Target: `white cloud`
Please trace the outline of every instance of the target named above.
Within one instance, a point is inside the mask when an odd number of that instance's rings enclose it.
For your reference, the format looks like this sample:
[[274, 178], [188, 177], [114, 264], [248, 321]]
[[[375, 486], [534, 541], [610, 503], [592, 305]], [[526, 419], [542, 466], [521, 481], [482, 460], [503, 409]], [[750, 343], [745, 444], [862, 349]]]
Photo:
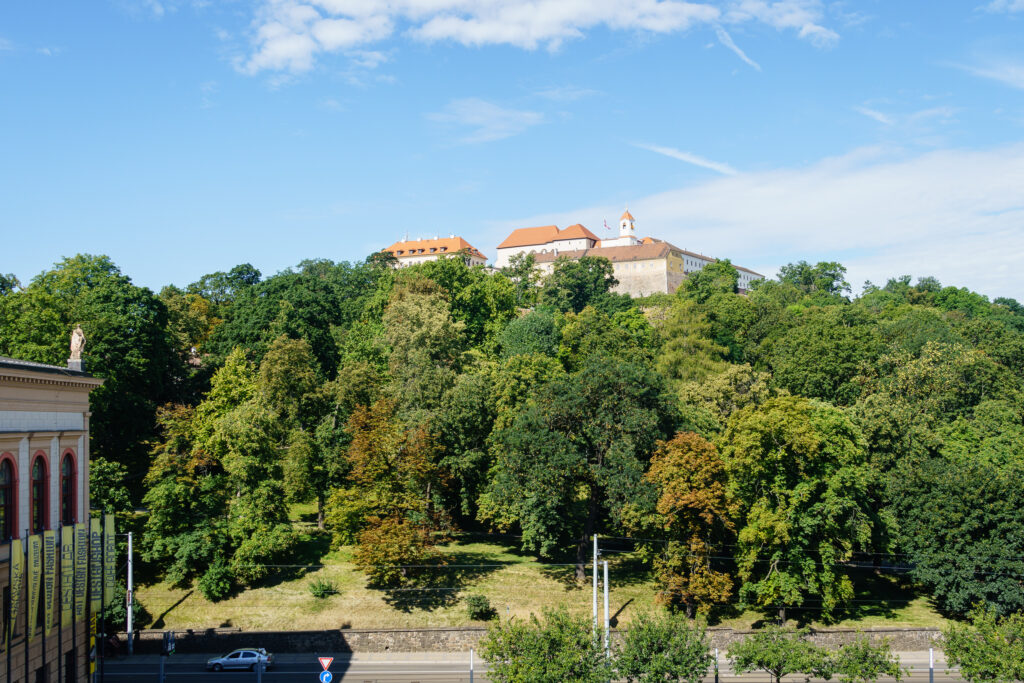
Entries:
[[1024, 89], [1024, 64], [1019, 62], [1002, 61], [994, 62], [983, 65], [955, 65], [976, 76], [997, 81], [1015, 88]]
[[856, 106], [854, 110], [876, 121], [885, 125], [892, 125], [894, 122], [893, 118], [883, 113], [871, 108], [860, 106]]
[[[967, 286], [991, 296], [1009, 296], [1024, 300], [1024, 284], [1019, 265], [1024, 259], [1024, 143], [980, 150], [949, 149], [908, 156], [889, 148], [863, 148], [804, 167], [740, 174], [645, 197], [628, 203], [643, 234], [665, 239], [680, 247], [722, 257], [770, 275], [777, 266], [799, 260], [839, 260], [849, 267], [849, 281], [858, 285], [867, 278], [879, 284], [898, 274], [934, 275], [947, 285]], [[556, 214], [524, 217], [497, 225], [500, 240], [509, 228], [550, 223], [596, 225], [622, 209], [618, 202]]]
[[[424, 42], [453, 42], [467, 46], [504, 44], [530, 50], [542, 47], [553, 51], [567, 41], [582, 38], [587, 31], [600, 27], [618, 31], [635, 31], [662, 34], [682, 32], [696, 25], [763, 23], [780, 30], [789, 30], [819, 47], [831, 46], [839, 39], [836, 33], [820, 24], [823, 14], [820, 0], [728, 0], [723, 11], [717, 3], [680, 0], [388, 0], [264, 0], [253, 22], [252, 54], [238, 62], [248, 74], [268, 70], [300, 72], [311, 68], [318, 54], [338, 52], [381, 41], [399, 33]], [[749, 64], [755, 66], [729, 38], [725, 44]]]
[[588, 97], [602, 94], [600, 91], [572, 86], [564, 86], [543, 89], [534, 93], [539, 97], [557, 102], [565, 102], [574, 101]]
[[495, 141], [513, 136], [543, 122], [543, 115], [536, 112], [507, 109], [478, 98], [468, 98], [451, 101], [441, 112], [427, 114], [428, 119], [441, 123], [472, 129], [460, 138], [460, 142], [468, 144]]
[[14, 43], [9, 40], [0, 37], [0, 51], [7, 51], [14, 50]]
[[716, 34], [720, 43], [733, 52], [743, 61], [758, 71], [761, 71], [761, 66], [747, 56], [743, 50], [736, 45], [732, 38], [721, 26], [716, 27]]
[[694, 154], [669, 147], [653, 145], [641, 143], [636, 143], [634, 146], [704, 168], [712, 170], [725, 175], [736, 175], [737, 171], [729, 165], [724, 163], [712, 161]]
[[822, 4], [819, 0], [778, 0], [773, 2], [768, 0], [737, 0], [725, 14], [725, 21], [732, 23], [755, 20], [781, 30], [791, 29], [797, 31], [799, 36], [812, 42], [815, 46], [824, 48], [834, 46], [839, 40], [838, 34], [820, 24], [823, 15]]
[[1024, 0], [993, 0], [984, 8], [988, 11], [993, 12], [1013, 12], [1024, 11]]

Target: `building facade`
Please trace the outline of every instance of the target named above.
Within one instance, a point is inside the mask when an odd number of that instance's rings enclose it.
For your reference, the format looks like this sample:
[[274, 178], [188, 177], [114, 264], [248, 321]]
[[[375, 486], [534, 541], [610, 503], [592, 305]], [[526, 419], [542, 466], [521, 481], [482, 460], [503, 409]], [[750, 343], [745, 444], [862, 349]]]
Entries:
[[[538, 268], [544, 275], [552, 272], [556, 260], [561, 257], [576, 260], [586, 256], [607, 258], [612, 264], [614, 277], [620, 282], [612, 291], [638, 297], [659, 293], [674, 293], [687, 276], [718, 260], [712, 257], [678, 248], [667, 242], [649, 237], [637, 238], [634, 218], [627, 210], [620, 218], [617, 237], [602, 240], [581, 225], [575, 225], [560, 231], [556, 226], [518, 229], [499, 245], [496, 267], [507, 266], [511, 257], [519, 253], [532, 253]], [[763, 279], [763, 275], [736, 265], [739, 276], [738, 286], [741, 292], [746, 292], [754, 280]]]
[[392, 254], [396, 259], [399, 267], [406, 267], [463, 252], [468, 266], [485, 265], [487, 260], [483, 254], [461, 237], [451, 235], [447, 238], [435, 237], [431, 239], [419, 240], [405, 240], [397, 242], [383, 250]]
[[[86, 536], [89, 519], [89, 393], [103, 382], [79, 370], [0, 357], [0, 588], [4, 600], [0, 612], [0, 681], [15, 683], [87, 681], [89, 662], [88, 622], [85, 601], [86, 567], [74, 556], [74, 529], [83, 532], [78, 546], [94, 542]], [[66, 603], [77, 591], [82, 597], [82, 610]], [[88, 552], [81, 556], [88, 563]], [[80, 367], [80, 361], [68, 363]]]

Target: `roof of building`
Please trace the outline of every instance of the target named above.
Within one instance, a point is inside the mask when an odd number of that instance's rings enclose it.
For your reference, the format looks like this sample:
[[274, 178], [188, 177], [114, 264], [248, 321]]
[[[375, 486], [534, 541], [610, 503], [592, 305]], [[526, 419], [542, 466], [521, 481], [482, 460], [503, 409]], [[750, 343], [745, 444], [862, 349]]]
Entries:
[[505, 248], [544, 245], [558, 240], [562, 240], [586, 238], [595, 241], [600, 240], [597, 236], [581, 224], [574, 224], [562, 230], [554, 225], [515, 229], [497, 248]]
[[628, 210], [626, 210], [622, 216], [621, 215], [620, 220], [629, 219], [627, 220], [633, 221], [635, 220]]
[[66, 367], [52, 365], [12, 358], [0, 356], [0, 368], [7, 369], [38, 371], [47, 373], [78, 377], [93, 377], [89, 373], [71, 370]]
[[[628, 246], [621, 246], [597, 247], [588, 249], [564, 251], [556, 253], [534, 253], [535, 262], [540, 263], [552, 262], [561, 257], [566, 257], [570, 259], [578, 259], [584, 256], [603, 257], [615, 262], [638, 261], [665, 258], [672, 252], [713, 262], [718, 259], [678, 248], [667, 242], [649, 237], [642, 238], [639, 244]], [[760, 277], [764, 276], [749, 269], [733, 264], [736, 269]]]
[[455, 236], [445, 238], [437, 238], [421, 240], [406, 240], [397, 242], [384, 249], [397, 257], [414, 256], [436, 254], [451, 254], [465, 249], [472, 255], [486, 260], [485, 256], [463, 238]]

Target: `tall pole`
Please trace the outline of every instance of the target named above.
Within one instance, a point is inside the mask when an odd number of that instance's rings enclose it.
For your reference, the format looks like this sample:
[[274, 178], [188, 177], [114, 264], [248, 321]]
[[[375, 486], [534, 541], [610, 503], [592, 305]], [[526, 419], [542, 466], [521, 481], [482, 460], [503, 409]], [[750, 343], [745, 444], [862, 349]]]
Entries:
[[593, 537], [593, 630], [596, 638], [598, 623], [598, 537], [595, 533]]
[[128, 531], [128, 537], [127, 552], [128, 556], [127, 569], [127, 593], [126, 597], [127, 617], [128, 655], [133, 655], [133, 566], [132, 543], [132, 532]]
[[609, 590], [608, 567], [608, 562], [603, 560], [604, 580], [604, 644], [606, 657], [610, 659], [610, 632], [609, 609]]

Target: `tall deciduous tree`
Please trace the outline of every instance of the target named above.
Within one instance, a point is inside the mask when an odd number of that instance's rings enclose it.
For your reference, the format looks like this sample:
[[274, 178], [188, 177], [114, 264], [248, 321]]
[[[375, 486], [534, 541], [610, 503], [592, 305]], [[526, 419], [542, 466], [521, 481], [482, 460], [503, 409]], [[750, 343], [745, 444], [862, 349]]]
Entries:
[[148, 467], [147, 441], [154, 436], [156, 407], [170, 394], [176, 369], [168, 329], [167, 307], [148, 289], [135, 286], [107, 256], [79, 255], [65, 259], [33, 279], [27, 288], [0, 297], [0, 354], [57, 365], [66, 365], [70, 330], [80, 323], [87, 339], [84, 356], [87, 370], [106, 381], [90, 394], [92, 454], [126, 465], [130, 483], [137, 485]]
[[563, 312], [571, 311], [579, 314], [586, 306], [594, 304], [607, 295], [618, 282], [614, 276], [612, 263], [603, 257], [585, 256], [575, 260], [562, 257], [556, 259], [551, 273], [544, 281], [539, 298], [540, 303], [552, 306]]
[[691, 432], [678, 434], [660, 446], [652, 458], [645, 478], [659, 489], [656, 510], [669, 540], [664, 552], [655, 558], [654, 564], [664, 604], [684, 606], [688, 617], [693, 617], [695, 610], [707, 611], [713, 604], [726, 602], [732, 593], [732, 579], [727, 572], [713, 568], [713, 556], [719, 553], [733, 527], [732, 517], [737, 509], [727, 490], [724, 464], [714, 444]]
[[674, 415], [660, 378], [645, 366], [620, 359], [592, 355], [577, 372], [564, 379], [553, 381], [540, 388], [534, 400], [525, 405], [510, 426], [495, 435], [497, 459], [489, 495], [495, 504], [508, 510], [521, 527], [523, 547], [548, 556], [568, 541], [584, 539], [577, 542], [577, 576], [583, 578], [589, 546], [587, 541], [606, 514], [617, 521], [625, 503], [642, 491], [641, 479], [645, 466], [658, 438], [664, 438], [672, 430]]
[[724, 436], [724, 457], [732, 494], [742, 506], [736, 560], [738, 564], [742, 598], [765, 607], [798, 607], [813, 599], [826, 619], [853, 597], [852, 583], [841, 567], [857, 550], [866, 549], [871, 539], [870, 490], [874, 480], [866, 461], [866, 445], [858, 429], [842, 411], [826, 404], [792, 396], [781, 396], [734, 414]]

